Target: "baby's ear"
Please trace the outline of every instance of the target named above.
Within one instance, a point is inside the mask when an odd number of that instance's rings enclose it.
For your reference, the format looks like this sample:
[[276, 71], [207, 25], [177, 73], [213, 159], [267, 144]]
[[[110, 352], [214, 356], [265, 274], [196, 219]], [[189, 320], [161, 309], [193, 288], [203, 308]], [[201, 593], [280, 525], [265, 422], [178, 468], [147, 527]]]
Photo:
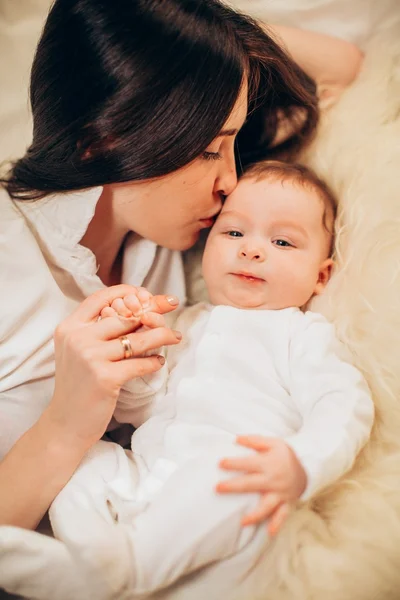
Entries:
[[322, 293], [330, 279], [334, 266], [334, 262], [331, 258], [327, 258], [321, 265], [319, 271], [318, 278], [314, 292], [314, 294], [318, 295]]

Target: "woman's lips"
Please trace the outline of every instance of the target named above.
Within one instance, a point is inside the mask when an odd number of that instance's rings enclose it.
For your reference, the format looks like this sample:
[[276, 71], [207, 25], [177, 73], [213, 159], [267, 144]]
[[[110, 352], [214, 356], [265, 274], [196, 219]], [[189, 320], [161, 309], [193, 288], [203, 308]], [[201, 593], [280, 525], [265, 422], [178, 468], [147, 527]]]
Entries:
[[234, 276], [242, 281], [249, 283], [264, 283], [266, 279], [260, 278], [250, 273], [238, 272], [240, 273], [230, 273]]
[[202, 226], [202, 228], [209, 228], [213, 226], [215, 219], [216, 218], [208, 218], [206, 219], [200, 219], [200, 222]]

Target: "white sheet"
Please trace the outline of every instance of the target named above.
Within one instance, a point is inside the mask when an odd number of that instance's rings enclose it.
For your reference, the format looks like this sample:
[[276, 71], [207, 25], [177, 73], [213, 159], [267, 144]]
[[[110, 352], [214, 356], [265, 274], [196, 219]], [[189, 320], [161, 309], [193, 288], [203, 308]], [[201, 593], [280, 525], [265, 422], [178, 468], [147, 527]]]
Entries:
[[341, 37], [363, 47], [372, 34], [385, 29], [391, 28], [395, 22], [400, 22], [400, 6], [398, 0], [228, 0], [231, 5], [243, 11], [265, 20], [317, 31]]

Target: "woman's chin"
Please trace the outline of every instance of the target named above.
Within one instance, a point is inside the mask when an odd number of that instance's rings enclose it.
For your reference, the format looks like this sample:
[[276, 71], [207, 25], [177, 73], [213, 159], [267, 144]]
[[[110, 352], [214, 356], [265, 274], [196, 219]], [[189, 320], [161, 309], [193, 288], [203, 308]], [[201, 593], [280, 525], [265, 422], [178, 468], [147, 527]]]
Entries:
[[167, 243], [161, 244], [165, 247], [170, 250], [177, 251], [184, 251], [188, 250], [194, 246], [198, 240], [200, 236], [200, 231], [184, 236], [175, 238], [167, 241]]

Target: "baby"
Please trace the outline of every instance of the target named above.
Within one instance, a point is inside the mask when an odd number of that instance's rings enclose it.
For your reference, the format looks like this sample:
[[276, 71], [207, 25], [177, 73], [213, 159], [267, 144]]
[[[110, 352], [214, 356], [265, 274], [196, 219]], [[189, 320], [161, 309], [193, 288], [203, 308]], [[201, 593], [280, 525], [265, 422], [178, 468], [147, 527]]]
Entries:
[[[183, 342], [168, 353], [169, 379], [165, 392], [166, 369], [139, 382], [141, 398], [151, 399], [151, 416], [132, 436], [132, 455], [113, 444], [100, 442], [53, 504], [50, 514], [55, 533], [66, 545], [68, 553], [87, 574], [82, 598], [87, 598], [90, 568], [93, 598], [146, 597], [207, 566], [213, 583], [193, 598], [241, 598], [239, 582], [255, 567], [267, 550], [271, 534], [276, 532], [296, 500], [305, 500], [346, 473], [369, 436], [373, 421], [373, 403], [362, 375], [350, 364], [331, 326], [321, 315], [303, 309], [311, 298], [324, 290], [331, 274], [335, 201], [327, 186], [305, 167], [270, 161], [250, 167], [226, 201], [208, 237], [203, 259], [203, 273], [210, 301], [184, 310], [175, 326], [183, 332]], [[224, 595], [226, 578], [237, 582], [238, 596]], [[137, 298], [125, 298], [127, 310], [137, 310]], [[262, 519], [269, 519], [269, 529], [259, 524]]]

